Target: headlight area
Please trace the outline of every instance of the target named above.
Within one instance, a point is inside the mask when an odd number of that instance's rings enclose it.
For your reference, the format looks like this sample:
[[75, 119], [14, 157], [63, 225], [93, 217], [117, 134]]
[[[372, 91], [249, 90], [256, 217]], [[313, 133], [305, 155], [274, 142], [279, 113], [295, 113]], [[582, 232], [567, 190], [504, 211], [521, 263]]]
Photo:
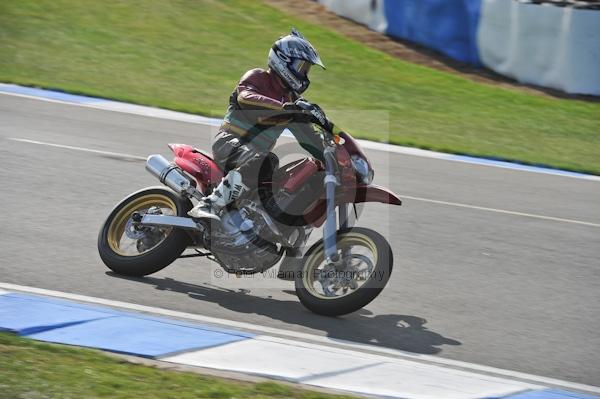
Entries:
[[369, 166], [368, 162], [362, 157], [360, 155], [354, 154], [351, 158], [352, 165], [356, 172], [358, 178], [361, 183], [366, 184], [370, 184], [373, 180], [374, 176], [374, 172]]

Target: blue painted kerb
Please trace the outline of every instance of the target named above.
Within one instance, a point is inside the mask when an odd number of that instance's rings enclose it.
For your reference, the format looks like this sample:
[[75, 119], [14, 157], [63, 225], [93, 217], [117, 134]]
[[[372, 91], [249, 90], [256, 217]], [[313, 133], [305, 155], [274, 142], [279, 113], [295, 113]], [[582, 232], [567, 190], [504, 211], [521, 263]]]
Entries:
[[[253, 338], [254, 334], [193, 323], [136, 313], [120, 311], [112, 308], [81, 304], [76, 302], [33, 295], [11, 293], [0, 295], [0, 331], [8, 331], [37, 340], [88, 347], [143, 357], [158, 358], [181, 352], [203, 349]], [[600, 399], [600, 397], [553, 389], [544, 389], [525, 392], [501, 398], [486, 398], [489, 399]]]
[[80, 95], [71, 94], [54, 90], [48, 90], [23, 86], [8, 84], [4, 84], [2, 88], [3, 92], [25, 95], [34, 97], [38, 97], [67, 102], [83, 104], [98, 103], [110, 100], [104, 100], [104, 99]]
[[217, 328], [210, 326], [122, 311], [104, 307], [85, 305], [70, 301], [52, 299], [38, 296], [11, 293], [0, 296], [0, 331], [8, 331], [37, 340], [95, 348], [120, 353], [153, 358], [166, 356], [170, 354], [213, 347], [252, 338], [254, 334], [231, 330]]
[[541, 390], [534, 390], [507, 396], [500, 398], [487, 398], [490, 399], [598, 399], [598, 396], [592, 396], [585, 394], [561, 390], [555, 389], [545, 389]]

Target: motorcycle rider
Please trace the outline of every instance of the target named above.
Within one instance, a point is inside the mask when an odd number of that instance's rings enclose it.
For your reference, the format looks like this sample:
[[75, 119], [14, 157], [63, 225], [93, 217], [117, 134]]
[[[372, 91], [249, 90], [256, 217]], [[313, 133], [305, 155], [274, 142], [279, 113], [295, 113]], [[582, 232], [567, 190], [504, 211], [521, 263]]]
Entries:
[[325, 68], [315, 48], [294, 28], [290, 34], [277, 40], [272, 47], [268, 56], [268, 70], [252, 69], [244, 74], [229, 99], [229, 105], [223, 122], [212, 146], [214, 160], [226, 174], [220, 183], [211, 194], [204, 198], [188, 213], [190, 217], [220, 219], [216, 215], [221, 209], [237, 199], [246, 191], [259, 181], [259, 170], [271, 172], [277, 167], [277, 157], [270, 152], [284, 129], [289, 129], [302, 147], [318, 159], [322, 159], [323, 144], [311, 124], [298, 120], [290, 110], [299, 108], [294, 103], [302, 102], [307, 105], [300, 96], [310, 85], [308, 74], [312, 64]]

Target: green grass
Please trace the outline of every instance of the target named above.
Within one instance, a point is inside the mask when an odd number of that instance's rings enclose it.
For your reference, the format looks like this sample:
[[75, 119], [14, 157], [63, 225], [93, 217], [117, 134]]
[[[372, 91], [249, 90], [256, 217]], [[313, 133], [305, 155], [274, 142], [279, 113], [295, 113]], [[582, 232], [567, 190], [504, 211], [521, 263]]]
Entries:
[[[258, 1], [226, 0], [108, 0], [5, 0], [0, 3], [0, 81], [52, 88], [220, 117], [224, 113], [228, 97], [240, 75], [249, 68], [265, 65], [267, 52], [274, 39], [296, 25], [319, 50], [328, 70], [314, 72], [307, 98], [330, 110], [351, 111], [330, 113], [337, 124], [359, 137], [452, 152], [495, 157], [600, 174], [600, 103], [550, 98], [473, 82], [455, 75], [404, 62], [339, 35], [330, 30], [287, 15]], [[379, 111], [383, 113], [361, 113], [356, 110]]]
[[185, 372], [170, 371], [142, 365], [137, 365], [91, 350], [59, 345], [47, 344], [21, 338], [5, 333], [0, 333], [0, 398], [12, 399], [23, 398], [31, 399], [46, 398], [72, 399], [89, 398], [132, 399], [136, 398], [151, 399], [175, 398], [179, 399], [216, 398], [256, 399], [261, 398], [330, 399], [351, 397], [326, 394], [313, 391], [297, 389], [291, 386], [272, 382], [248, 383]]

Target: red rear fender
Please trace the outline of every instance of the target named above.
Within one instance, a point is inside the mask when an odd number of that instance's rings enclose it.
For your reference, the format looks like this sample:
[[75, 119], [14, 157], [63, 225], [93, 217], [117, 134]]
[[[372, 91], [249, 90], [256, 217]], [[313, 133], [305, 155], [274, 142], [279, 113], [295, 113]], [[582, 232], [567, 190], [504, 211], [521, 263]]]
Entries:
[[223, 177], [223, 173], [207, 152], [196, 149], [190, 145], [182, 144], [176, 144], [170, 143], [168, 145], [175, 155], [175, 160], [176, 165], [196, 178], [197, 182], [203, 192], [207, 186], [218, 184]]

